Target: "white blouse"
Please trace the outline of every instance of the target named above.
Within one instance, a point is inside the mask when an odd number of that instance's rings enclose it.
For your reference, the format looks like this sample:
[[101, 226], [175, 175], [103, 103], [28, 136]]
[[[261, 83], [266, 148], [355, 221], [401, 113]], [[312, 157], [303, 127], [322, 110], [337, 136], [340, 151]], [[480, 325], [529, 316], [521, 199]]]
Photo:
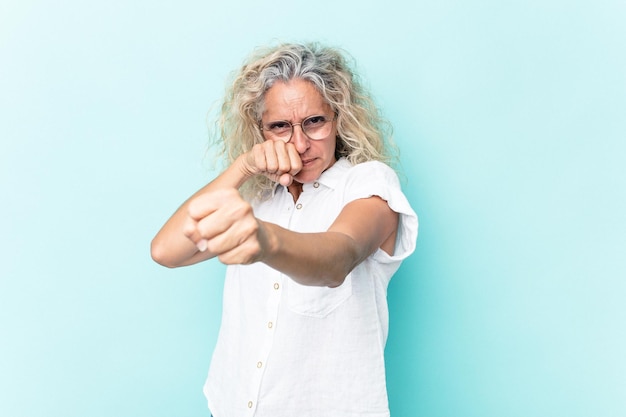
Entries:
[[352, 166], [346, 159], [340, 159], [314, 182], [303, 185], [303, 191], [296, 203], [285, 187], [278, 186], [270, 199], [253, 205], [256, 217], [296, 232], [321, 232], [327, 230], [345, 205], [356, 199], [380, 196], [400, 217], [394, 256], [379, 249], [354, 269], [337, 288], [304, 286], [262, 263], [228, 266], [224, 288], [222, 323], [204, 390], [210, 410], [215, 417], [388, 417], [389, 413], [385, 380], [384, 351], [388, 330], [388, 310], [386, 294], [389, 281], [404, 259], [415, 250], [418, 225], [417, 217], [401, 190], [397, 176], [391, 168], [381, 162], [368, 162]]

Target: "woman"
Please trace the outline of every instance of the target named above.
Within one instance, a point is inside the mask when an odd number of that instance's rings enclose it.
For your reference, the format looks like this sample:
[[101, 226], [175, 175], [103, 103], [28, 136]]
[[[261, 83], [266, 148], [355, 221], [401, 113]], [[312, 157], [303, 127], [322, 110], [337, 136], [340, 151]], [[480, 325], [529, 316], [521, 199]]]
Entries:
[[400, 189], [396, 174], [388, 165], [390, 142], [384, 136], [382, 120], [368, 95], [363, 90], [343, 55], [338, 50], [313, 44], [284, 44], [256, 51], [242, 67], [228, 91], [222, 108], [221, 133], [228, 165], [220, 175], [186, 201], [164, 225], [152, 242], [152, 257], [159, 263], [169, 267], [189, 265], [215, 257], [227, 265], [221, 326], [204, 391], [214, 417], [253, 416], [359, 416], [378, 417], [389, 416], [384, 369], [384, 347], [388, 331], [387, 284], [403, 260], [414, 250], [417, 233], [417, 218]]

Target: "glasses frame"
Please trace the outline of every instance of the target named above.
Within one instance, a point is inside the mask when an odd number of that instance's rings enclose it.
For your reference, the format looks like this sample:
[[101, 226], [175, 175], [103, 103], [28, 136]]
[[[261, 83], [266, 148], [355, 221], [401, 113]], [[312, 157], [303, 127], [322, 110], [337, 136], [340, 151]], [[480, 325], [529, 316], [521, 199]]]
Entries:
[[[325, 138], [315, 139], [310, 137], [301, 125], [311, 118], [322, 116], [326, 116], [318, 114], [314, 114], [305, 118], [301, 122], [297, 123], [292, 123], [286, 120], [276, 120], [269, 123], [286, 123], [290, 125], [291, 129], [290, 135], [286, 141], [282, 138], [276, 136], [277, 138], [286, 142], [290, 142], [294, 132], [294, 127], [299, 125], [301, 129], [303, 134], [310, 140], [317, 141], [322, 140]], [[336, 111], [333, 118], [324, 122], [324, 125], [328, 123], [333, 123], [338, 119], [338, 115]], [[269, 129], [265, 129], [262, 123], [260, 121], [259, 126], [260, 131], [267, 131], [271, 135], [273, 135]]]

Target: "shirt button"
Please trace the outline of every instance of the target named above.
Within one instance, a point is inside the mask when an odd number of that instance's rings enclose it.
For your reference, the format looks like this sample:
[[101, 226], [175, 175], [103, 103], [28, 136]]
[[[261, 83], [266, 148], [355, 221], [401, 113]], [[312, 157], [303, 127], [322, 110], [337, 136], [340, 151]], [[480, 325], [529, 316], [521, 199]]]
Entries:
[[314, 182], [313, 185], [314, 188], [319, 188], [319, 184], [320, 186], [319, 182]]
[[278, 290], [280, 286], [279, 287], [279, 283], [274, 283], [273, 287], [274, 287], [275, 290]]
[[302, 208], [302, 204], [300, 203], [299, 202], [296, 206], [296, 209], [300, 210]]
[[248, 408], [252, 408], [253, 406], [253, 402], [251, 401], [249, 401], [247, 405], [248, 405]]
[[262, 363], [260, 360], [257, 364], [257, 368], [261, 368], [262, 367]]
[[270, 328], [270, 330], [273, 326], [273, 324], [270, 320], [270, 322], [268, 322], [268, 328]]

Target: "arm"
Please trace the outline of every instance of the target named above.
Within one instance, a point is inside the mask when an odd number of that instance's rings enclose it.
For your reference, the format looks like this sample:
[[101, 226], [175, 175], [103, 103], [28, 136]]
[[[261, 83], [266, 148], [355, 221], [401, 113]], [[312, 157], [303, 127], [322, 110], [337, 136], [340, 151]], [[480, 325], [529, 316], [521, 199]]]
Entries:
[[[189, 239], [197, 227], [199, 219], [197, 212], [207, 213], [220, 207], [219, 215], [228, 217], [231, 222], [241, 219], [250, 224], [251, 208], [239, 196], [237, 189], [254, 175], [265, 175], [284, 185], [290, 185], [293, 176], [302, 168], [302, 162], [294, 146], [283, 142], [266, 141], [262, 144], [255, 145], [252, 150], [241, 156], [214, 180], [193, 195], [181, 205], [164, 225], [151, 242], [151, 256], [157, 263], [169, 267], [176, 267], [194, 264], [218, 255], [222, 252], [207, 250], [201, 242], [199, 251], [198, 239], [194, 241]], [[219, 204], [234, 199], [237, 204]], [[191, 216], [190, 207], [194, 207], [195, 218]]]
[[213, 197], [207, 193], [192, 203], [188, 210], [198, 222], [188, 231], [189, 239], [211, 254], [217, 254], [220, 261], [226, 264], [249, 264], [255, 262], [262, 262], [286, 274], [303, 285], [334, 287], [340, 285], [350, 271], [380, 247], [389, 253], [393, 253], [398, 224], [398, 214], [392, 210], [385, 201], [377, 197], [356, 200], [346, 205], [330, 228], [324, 233], [301, 233], [288, 230], [274, 224], [256, 219], [247, 203], [233, 190], [218, 190]]
[[242, 185], [246, 178], [243, 172], [234, 163], [213, 181], [198, 191], [182, 204], [160, 230], [151, 242], [151, 257], [159, 264], [169, 267], [176, 267], [194, 264], [215, 256], [216, 254], [209, 251], [200, 252], [195, 244], [183, 233], [189, 226], [189, 205], [199, 197], [224, 188], [237, 189]]
[[[280, 181], [285, 186], [301, 168], [301, 160], [293, 147], [281, 142], [267, 141], [240, 157], [227, 170], [185, 202], [162, 228], [152, 242], [152, 256], [158, 262], [166, 266], [173, 267], [193, 264], [217, 256], [224, 264], [247, 264], [260, 261], [287, 274], [303, 285], [339, 286], [351, 270], [380, 246], [389, 253], [393, 252], [399, 214], [392, 211], [384, 200], [374, 197], [352, 201], [345, 207], [327, 232], [319, 233], [298, 233], [256, 219], [249, 204], [242, 199], [237, 190], [251, 176], [261, 174]], [[273, 151], [284, 146], [288, 152], [280, 156], [280, 151]]]
[[345, 207], [327, 232], [306, 234], [293, 232], [269, 223], [264, 224], [271, 238], [271, 243], [262, 260], [266, 264], [285, 273], [300, 284], [333, 287], [341, 285], [349, 272], [380, 247], [380, 248], [393, 255], [398, 224], [399, 215], [390, 209], [387, 202], [377, 196], [353, 201]]

